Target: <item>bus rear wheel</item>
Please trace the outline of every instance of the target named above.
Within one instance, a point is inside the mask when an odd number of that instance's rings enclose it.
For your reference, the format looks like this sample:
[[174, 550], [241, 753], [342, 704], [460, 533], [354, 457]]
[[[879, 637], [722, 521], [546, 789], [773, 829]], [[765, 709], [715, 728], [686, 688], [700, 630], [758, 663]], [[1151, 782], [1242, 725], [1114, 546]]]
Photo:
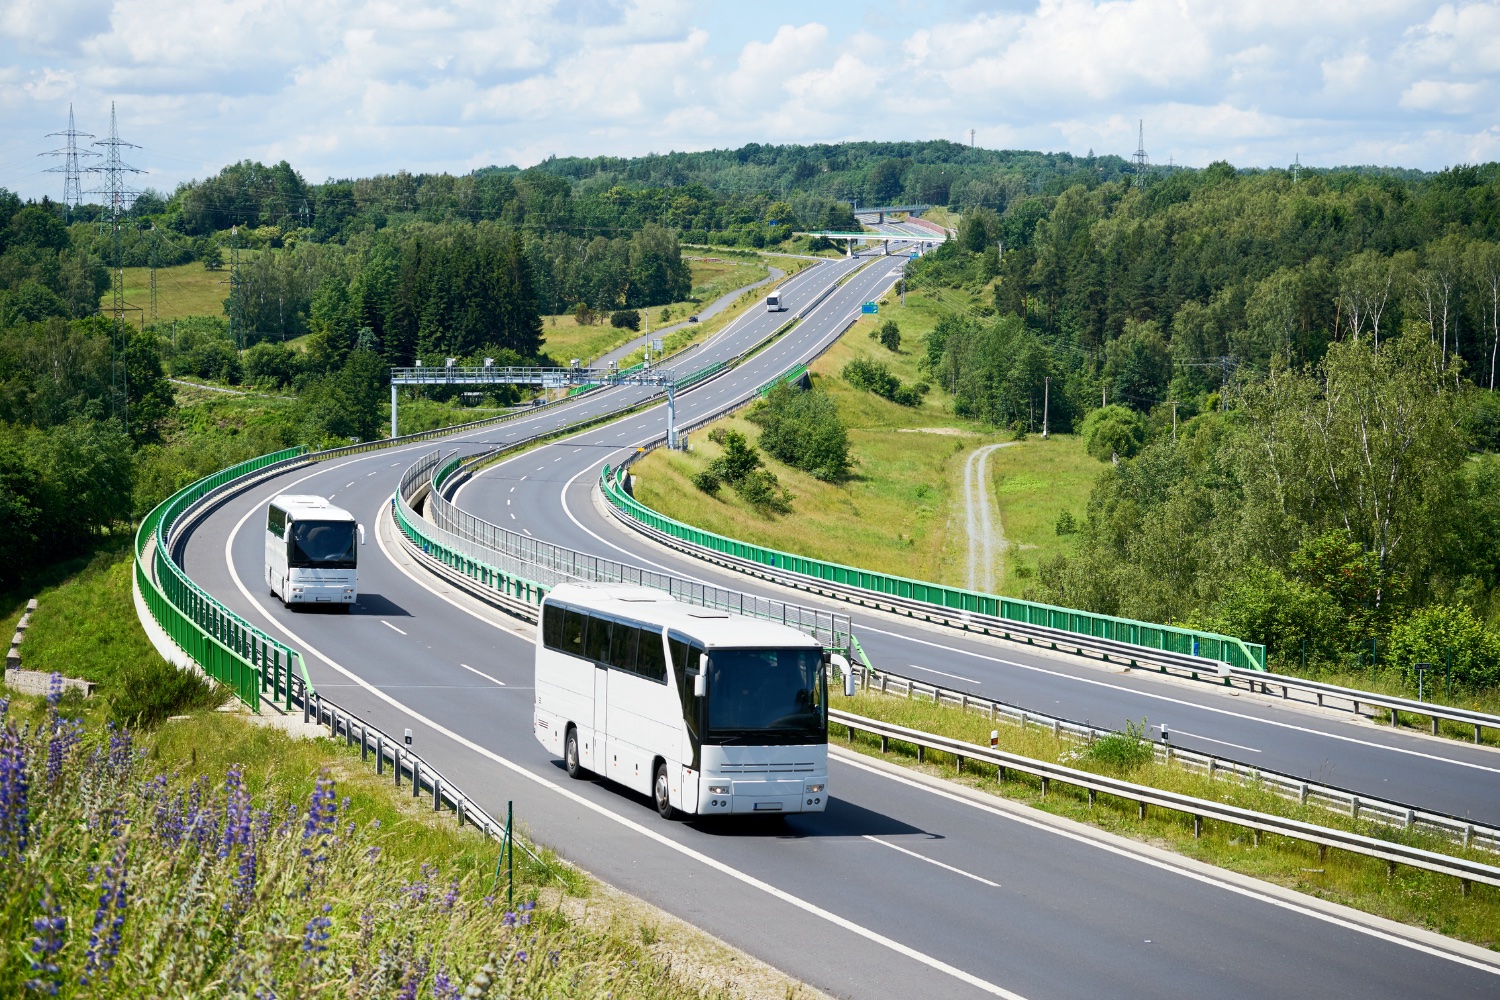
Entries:
[[565, 738], [565, 746], [564, 759], [566, 772], [572, 779], [583, 779], [587, 777], [587, 771], [582, 767], [579, 751], [577, 732], [576, 728], [570, 727]]
[[653, 784], [653, 797], [658, 812], [664, 819], [671, 820], [675, 818], [677, 810], [670, 803], [669, 785], [667, 768], [665, 763], [658, 763], [655, 773]]

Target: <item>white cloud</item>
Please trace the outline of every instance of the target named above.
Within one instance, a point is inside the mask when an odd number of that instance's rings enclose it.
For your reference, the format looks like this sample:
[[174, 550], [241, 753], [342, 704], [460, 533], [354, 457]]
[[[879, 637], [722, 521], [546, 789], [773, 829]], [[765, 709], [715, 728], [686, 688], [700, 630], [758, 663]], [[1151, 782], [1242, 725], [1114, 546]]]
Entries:
[[239, 158], [287, 159], [312, 179], [406, 170], [464, 170], [491, 162], [528, 164], [550, 154], [616, 155], [761, 142], [964, 137], [973, 127], [981, 144], [1129, 153], [1142, 117], [1152, 159], [1203, 164], [1220, 157], [1247, 164], [1372, 162], [1431, 167], [1496, 155], [1500, 126], [1494, 108], [1500, 68], [1500, 1], [1434, 4], [1407, 0], [1273, 0], [1235, 5], [1197, 0], [1022, 0], [993, 10], [960, 0], [859, 9], [765, 0], [754, 9], [657, 0], [7, 0], [0, 4], [0, 106], [15, 142], [0, 149], [0, 184], [33, 196], [57, 192], [37, 157], [74, 102], [82, 129], [104, 132], [111, 99], [119, 105], [122, 135], [146, 147], [136, 159], [154, 171], [144, 182], [165, 188]]

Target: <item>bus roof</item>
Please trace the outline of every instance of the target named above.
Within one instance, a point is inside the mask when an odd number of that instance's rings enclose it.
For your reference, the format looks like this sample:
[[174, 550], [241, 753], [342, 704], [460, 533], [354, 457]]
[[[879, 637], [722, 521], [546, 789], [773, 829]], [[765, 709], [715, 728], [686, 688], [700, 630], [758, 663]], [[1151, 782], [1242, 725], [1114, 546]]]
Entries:
[[270, 503], [283, 511], [295, 520], [308, 519], [331, 521], [354, 521], [356, 517], [347, 511], [334, 505], [326, 498], [314, 495], [298, 495], [284, 494], [273, 497]]
[[552, 588], [546, 599], [580, 608], [655, 625], [663, 625], [700, 641], [707, 647], [743, 648], [748, 647], [822, 647], [817, 639], [785, 625], [680, 602], [663, 591], [651, 588], [621, 584], [563, 583]]

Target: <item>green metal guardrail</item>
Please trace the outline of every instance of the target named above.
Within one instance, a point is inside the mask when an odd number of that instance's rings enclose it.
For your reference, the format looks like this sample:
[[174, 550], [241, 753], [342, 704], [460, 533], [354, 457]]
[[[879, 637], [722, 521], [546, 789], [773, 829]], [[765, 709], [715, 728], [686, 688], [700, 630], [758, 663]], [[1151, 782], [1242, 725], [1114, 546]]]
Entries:
[[797, 365], [768, 382], [758, 390], [758, 395], [763, 398], [768, 395], [775, 386], [783, 382], [795, 382], [808, 373], [808, 367], [806, 363]]
[[[257, 710], [262, 694], [290, 708], [292, 691], [292, 664], [295, 658], [310, 689], [299, 655], [244, 621], [193, 582], [171, 557], [168, 540], [171, 527], [181, 514], [204, 496], [236, 480], [303, 455], [307, 449], [299, 447], [259, 457], [229, 467], [184, 487], [152, 510], [142, 522], [135, 540], [135, 578], [150, 614], [167, 635], [211, 678], [230, 687], [245, 705]], [[150, 541], [154, 541], [153, 575], [142, 561]]]
[[607, 499], [631, 518], [669, 536], [724, 555], [845, 586], [958, 611], [987, 615], [1148, 648], [1223, 661], [1244, 669], [1265, 670], [1265, 650], [1263, 645], [1246, 643], [1234, 637], [1092, 613], [999, 596], [841, 565], [748, 543], [696, 528], [661, 514], [640, 503], [623, 488], [616, 471], [605, 466], [600, 482]]
[[[435, 532], [426, 531], [421, 518], [414, 515], [408, 517], [408, 509], [403, 499], [398, 496], [392, 499], [393, 510], [397, 526], [414, 545], [449, 568], [468, 577], [508, 598], [533, 606], [539, 606], [549, 589], [542, 584], [511, 574], [445, 544], [435, 536]], [[444, 477], [453, 470], [451, 466], [440, 471]]]

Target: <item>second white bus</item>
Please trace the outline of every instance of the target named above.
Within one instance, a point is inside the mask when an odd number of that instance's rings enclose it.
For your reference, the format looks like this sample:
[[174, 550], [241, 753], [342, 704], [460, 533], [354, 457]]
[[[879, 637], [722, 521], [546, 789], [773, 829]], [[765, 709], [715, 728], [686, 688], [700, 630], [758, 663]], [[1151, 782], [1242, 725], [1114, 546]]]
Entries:
[[351, 609], [357, 598], [357, 545], [364, 542], [364, 530], [352, 514], [316, 495], [278, 495], [269, 503], [265, 539], [265, 575], [268, 589], [288, 607], [294, 604], [333, 605]]
[[786, 307], [781, 301], [779, 293], [773, 292], [766, 297], [766, 306], [768, 312], [776, 312], [785, 311]]
[[651, 797], [661, 816], [822, 813], [828, 801], [826, 657], [818, 640], [788, 627], [678, 602], [662, 591], [633, 586], [562, 584], [553, 588], [542, 605], [535, 656], [535, 736], [562, 759], [569, 775], [580, 779], [592, 772]]

